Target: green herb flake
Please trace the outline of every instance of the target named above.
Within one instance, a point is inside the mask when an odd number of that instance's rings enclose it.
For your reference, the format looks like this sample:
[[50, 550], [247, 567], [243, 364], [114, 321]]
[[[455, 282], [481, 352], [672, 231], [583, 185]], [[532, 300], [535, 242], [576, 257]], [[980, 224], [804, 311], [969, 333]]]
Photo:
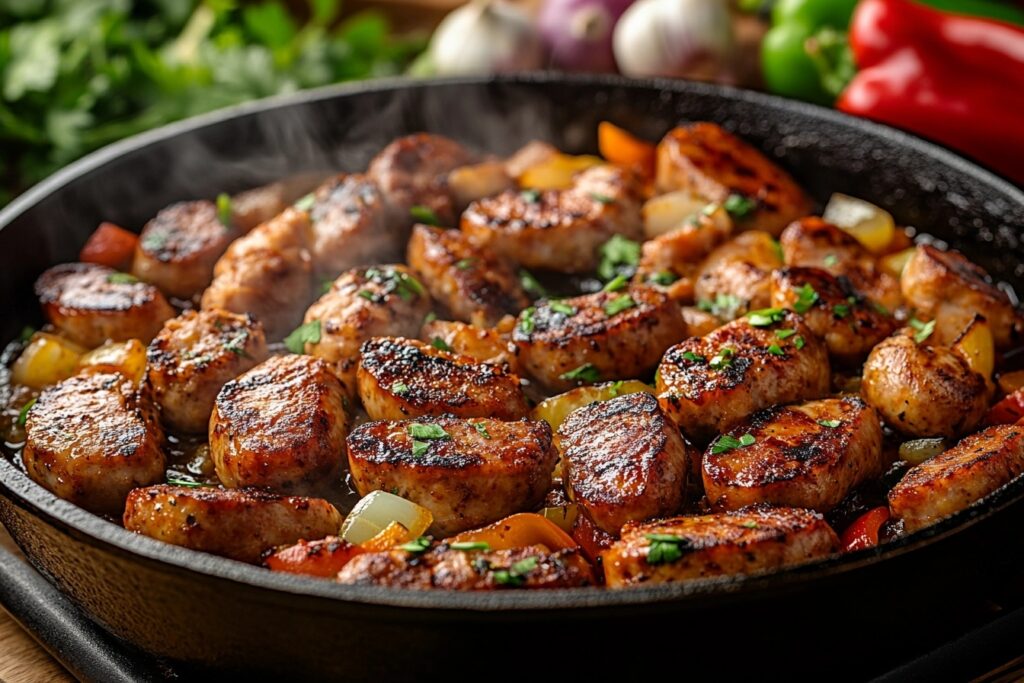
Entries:
[[320, 294], [321, 296], [328, 293], [333, 288], [334, 281], [328, 278], [326, 278], [321, 280], [320, 287]]
[[432, 226], [439, 226], [440, 222], [439, 218], [435, 212], [427, 206], [419, 205], [415, 205], [410, 208], [410, 214], [413, 219], [420, 223]]
[[633, 275], [639, 262], [641, 247], [639, 243], [628, 239], [617, 233], [599, 248], [600, 261], [597, 271], [602, 280], [608, 281], [613, 279], [620, 274]]
[[404, 395], [408, 393], [409, 389], [408, 385], [403, 382], [398, 382], [392, 383], [391, 388], [391, 392], [396, 395], [400, 396]]
[[612, 398], [619, 397], [623, 384], [623, 380], [617, 380], [608, 388], [609, 396]]
[[819, 295], [811, 284], [804, 284], [798, 291], [798, 297], [793, 306], [794, 311], [800, 314], [806, 313], [819, 299]]
[[285, 338], [284, 343], [287, 349], [294, 354], [300, 354], [305, 353], [305, 344], [316, 344], [320, 342], [321, 338], [321, 321], [317, 320], [313, 320], [309, 322], [301, 325]]
[[26, 423], [28, 414], [31, 409], [36, 403], [38, 399], [34, 398], [23, 405], [18, 414], [16, 424], [21, 427], [24, 427]]
[[452, 351], [452, 347], [440, 337], [434, 336], [431, 341], [431, 346], [436, 349], [450, 352]]
[[565, 303], [561, 300], [550, 300], [548, 303], [548, 307], [555, 312], [568, 316], [572, 316], [576, 314], [577, 310], [574, 306]]
[[723, 208], [734, 218], [744, 218], [751, 214], [757, 207], [757, 202], [754, 200], [739, 194], [734, 193], [729, 195], [723, 204]]
[[22, 329], [19, 335], [18, 340], [19, 342], [24, 343], [28, 342], [34, 335], [36, 331], [34, 327], [25, 325]]
[[246, 358], [252, 358], [245, 349], [245, 345], [249, 338], [249, 330], [241, 330], [230, 339], [223, 344], [224, 349], [239, 356]]
[[377, 303], [377, 296], [373, 291], [364, 289], [358, 292], [358, 296], [372, 302]]
[[169, 485], [190, 488], [217, 488], [218, 484], [202, 482], [169, 475], [166, 479], [166, 483]]
[[915, 342], [919, 344], [923, 342], [931, 336], [935, 329], [936, 321], [934, 320], [927, 322], [920, 321], [916, 318], [911, 318], [909, 322], [910, 327], [915, 330], [914, 338]]
[[560, 375], [560, 379], [568, 381], [572, 381], [590, 383], [596, 382], [600, 380], [600, 372], [592, 363], [587, 363]]
[[744, 305], [744, 301], [735, 295], [729, 294], [717, 294], [714, 300], [710, 300], [702, 299], [697, 302], [698, 309], [711, 314], [721, 319], [730, 320], [735, 318], [740, 308]]
[[424, 318], [423, 325], [428, 324], [437, 320], [438, 318], [437, 314], [433, 311], [429, 311]]
[[874, 310], [879, 314], [885, 316], [890, 316], [891, 314], [888, 308], [881, 304], [876, 302], [872, 302], [871, 305]]
[[781, 329], [775, 331], [775, 335], [779, 340], [784, 340], [797, 333], [795, 329]]
[[528, 203], [536, 203], [540, 200], [541, 194], [540, 190], [534, 189], [525, 189], [520, 192], [520, 196]]
[[463, 258], [456, 262], [456, 267], [460, 270], [467, 270], [473, 267], [475, 263], [475, 258]]
[[474, 552], [478, 551], [482, 552], [486, 552], [490, 550], [490, 545], [486, 542], [478, 542], [467, 541], [463, 542], [456, 542], [449, 544], [449, 549], [464, 552]]
[[598, 193], [590, 193], [590, 198], [599, 203], [604, 204], [610, 204], [615, 202], [615, 199], [612, 197], [604, 194]]
[[838, 265], [839, 261], [838, 257], [834, 254], [829, 254], [825, 256], [823, 261], [824, 265], [828, 268], [832, 268]]
[[802, 336], [798, 336], [794, 338], [793, 343], [797, 350], [804, 348], [805, 344], [805, 340]]
[[850, 305], [844, 304], [837, 304], [832, 308], [833, 316], [837, 319], [842, 319], [846, 317], [850, 314], [851, 310]]
[[412, 438], [417, 439], [440, 440], [449, 439], [450, 435], [439, 425], [427, 423], [412, 423], [407, 426], [407, 432]]
[[428, 536], [423, 536], [398, 546], [396, 546], [400, 549], [413, 554], [421, 554], [427, 551], [430, 547], [432, 542], [432, 538]]
[[532, 274], [524, 269], [520, 269], [519, 276], [521, 285], [525, 291], [535, 297], [539, 298], [547, 296], [546, 290]]
[[429, 442], [417, 440], [413, 439], [411, 447], [411, 454], [415, 457], [420, 457], [424, 455], [429, 448]]
[[487, 429], [486, 424], [482, 422], [476, 423], [471, 423], [475, 430], [485, 439], [489, 440], [492, 438]]
[[818, 420], [817, 423], [822, 426], [830, 428], [837, 428], [842, 424], [841, 420], [837, 419], [832, 419], [830, 420]]
[[747, 432], [738, 439], [730, 435], [726, 434], [721, 436], [713, 443], [711, 451], [714, 455], [725, 453], [740, 448], [744, 448], [754, 444], [757, 438]]
[[720, 370], [730, 366], [735, 353], [733, 349], [729, 347], [724, 347], [712, 358], [709, 364], [710, 369]]
[[522, 586], [525, 582], [526, 576], [538, 566], [540, 559], [536, 556], [530, 556], [514, 563], [507, 569], [494, 570], [493, 576], [495, 583], [502, 585], [515, 586]]
[[661, 286], [668, 286], [680, 279], [675, 274], [669, 271], [661, 271], [652, 275], [648, 279], [648, 281]]
[[767, 308], [748, 313], [746, 317], [750, 325], [757, 327], [767, 327], [777, 323], [782, 322], [785, 318], [785, 311], [780, 308]]
[[635, 300], [630, 295], [621, 295], [607, 302], [604, 307], [604, 312], [610, 317], [636, 306]]
[[644, 535], [649, 542], [648, 553], [645, 561], [651, 565], [668, 564], [676, 561], [683, 557], [684, 553], [691, 549], [691, 540], [682, 537], [670, 534], [653, 533]]
[[740, 523], [741, 527], [749, 529], [759, 529], [759, 524], [752, 520], [748, 520]]
[[529, 334], [533, 332], [535, 328], [534, 316], [535, 312], [535, 307], [529, 307], [524, 309], [520, 315], [518, 327], [524, 334]]
[[315, 203], [315, 198], [314, 193], [311, 192], [296, 201], [293, 206], [297, 209], [308, 213], [313, 207]]
[[625, 275], [618, 275], [604, 286], [602, 291], [607, 292], [615, 292], [625, 288], [628, 284], [629, 280]]
[[702, 363], [706, 362], [706, 358], [700, 355], [690, 351], [686, 351], [681, 354], [681, 356], [683, 359], [692, 363]]
[[772, 344], [767, 347], [768, 354], [769, 352], [771, 355], [780, 356], [785, 356], [785, 351], [777, 344]]
[[106, 281], [111, 284], [134, 284], [139, 282], [139, 279], [128, 273], [116, 272], [118, 273], [112, 273], [107, 276]]
[[216, 204], [218, 220], [224, 227], [229, 228], [232, 226], [232, 203], [230, 195], [226, 193], [219, 193], [216, 199]]

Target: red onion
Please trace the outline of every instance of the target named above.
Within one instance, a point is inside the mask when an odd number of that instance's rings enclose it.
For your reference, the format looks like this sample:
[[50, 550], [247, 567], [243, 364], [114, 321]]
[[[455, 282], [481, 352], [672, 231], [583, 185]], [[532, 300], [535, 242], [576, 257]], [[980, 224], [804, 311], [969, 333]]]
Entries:
[[633, 0], [545, 0], [538, 17], [538, 27], [546, 43], [554, 67], [570, 71], [615, 71], [615, 62], [612, 49], [612, 34], [615, 24]]

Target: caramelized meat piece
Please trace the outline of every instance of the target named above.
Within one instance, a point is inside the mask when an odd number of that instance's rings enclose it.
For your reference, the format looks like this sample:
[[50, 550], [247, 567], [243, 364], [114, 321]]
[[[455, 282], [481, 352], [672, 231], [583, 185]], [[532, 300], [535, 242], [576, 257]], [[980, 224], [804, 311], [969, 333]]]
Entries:
[[[696, 300], [706, 307], [711, 306], [718, 316], [727, 320], [752, 310], [765, 308], [770, 305], [770, 273], [782, 265], [776, 241], [767, 233], [762, 231], [747, 231], [714, 250], [698, 270], [694, 293]], [[731, 301], [728, 305], [718, 305], [724, 299]]]
[[[513, 373], [520, 374], [518, 357], [515, 345], [510, 342], [507, 334], [503, 334], [494, 328], [483, 328], [461, 322], [434, 320], [423, 325], [420, 338], [442, 348], [447, 348], [459, 354], [471, 357], [482, 363], [505, 366]], [[507, 318], [510, 324], [514, 324], [514, 319]]]

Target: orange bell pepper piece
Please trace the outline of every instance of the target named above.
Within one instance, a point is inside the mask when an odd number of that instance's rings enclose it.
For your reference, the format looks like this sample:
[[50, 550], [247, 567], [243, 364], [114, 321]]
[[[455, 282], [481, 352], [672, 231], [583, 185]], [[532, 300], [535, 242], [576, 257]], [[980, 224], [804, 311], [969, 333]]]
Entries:
[[520, 548], [535, 545], [542, 545], [553, 551], [578, 548], [578, 544], [567, 534], [555, 524], [542, 516], [531, 513], [517, 513], [483, 528], [464, 532], [445, 540], [447, 543], [483, 542], [488, 544], [491, 550], [498, 550]]
[[598, 145], [600, 153], [606, 160], [614, 164], [635, 170], [647, 178], [651, 178], [655, 175], [656, 153], [656, 146], [652, 143], [641, 140], [623, 129], [609, 122], [600, 122], [598, 129]]

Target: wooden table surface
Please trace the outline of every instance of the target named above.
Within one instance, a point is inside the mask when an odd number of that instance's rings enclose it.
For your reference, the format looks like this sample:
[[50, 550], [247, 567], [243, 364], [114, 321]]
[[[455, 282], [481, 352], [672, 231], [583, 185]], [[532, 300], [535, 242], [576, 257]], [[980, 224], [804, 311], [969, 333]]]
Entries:
[[[74, 680], [62, 666], [55, 660], [24, 630], [0, 606], [0, 683], [66, 683]], [[13, 541], [4, 529], [0, 525], [0, 546], [20, 555]]]

